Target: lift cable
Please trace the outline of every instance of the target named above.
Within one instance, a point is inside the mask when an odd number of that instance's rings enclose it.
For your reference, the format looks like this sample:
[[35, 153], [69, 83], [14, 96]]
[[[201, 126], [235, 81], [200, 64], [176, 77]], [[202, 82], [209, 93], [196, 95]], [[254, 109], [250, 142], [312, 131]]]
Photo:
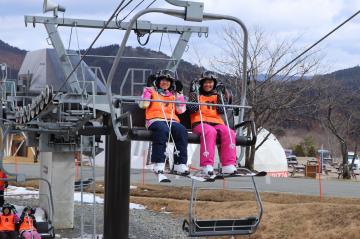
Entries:
[[146, 0], [140, 0], [142, 1], [138, 3], [125, 17], [118, 21], [118, 23], [120, 23], [124, 20], [134, 11]]
[[115, 17], [115, 21], [116, 25], [120, 28], [120, 23], [125, 19], [119, 20], [117, 20], [119, 16], [119, 15], [121, 12], [122, 11], [130, 4], [134, 1], [133, 0], [129, 0], [128, 3], [125, 4], [116, 15]]
[[157, 1], [158, 0], [154, 0], [145, 8], [147, 9]]
[[[142, 4], [145, 0], [143, 0], [135, 6], [125, 17], [120, 20], [115, 21], [118, 23], [116, 24], [118, 24], [125, 20], [136, 8]], [[158, 0], [154, 0], [144, 9], [147, 9], [157, 1]], [[132, 0], [129, 3], [124, 6], [124, 8], [132, 2]], [[119, 14], [117, 14], [116, 16], [116, 20], [117, 18]], [[118, 26], [120, 26], [119, 24]]]
[[293, 63], [309, 51], [332, 34], [348, 22], [360, 13], [360, 10], [348, 18], [332, 30], [316, 42], [309, 47], [296, 57], [288, 63], [282, 67], [273, 74], [268, 78], [266, 79], [254, 88], [252, 91], [254, 91], [261, 86], [278, 74], [283, 70]]

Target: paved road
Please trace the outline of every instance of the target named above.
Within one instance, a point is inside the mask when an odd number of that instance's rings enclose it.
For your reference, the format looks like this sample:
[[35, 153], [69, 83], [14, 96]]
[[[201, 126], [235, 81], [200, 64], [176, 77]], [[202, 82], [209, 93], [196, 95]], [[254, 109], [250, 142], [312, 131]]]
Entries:
[[[13, 173], [17, 172], [22, 174], [26, 174], [27, 177], [39, 177], [40, 175], [39, 165], [29, 164], [17, 164], [19, 165], [11, 164], [5, 164], [5, 169], [9, 172]], [[95, 176], [96, 180], [103, 180], [104, 178], [104, 168], [102, 167], [96, 167], [95, 170]], [[93, 168], [84, 166], [83, 169], [83, 178], [92, 178], [92, 169]], [[80, 167], [76, 173], [80, 176]]]
[[[259, 192], [284, 192], [293, 194], [312, 195], [319, 195], [320, 188], [319, 181], [314, 179], [294, 178], [282, 178], [260, 177], [255, 179]], [[322, 180], [323, 197], [349, 197], [360, 198], [360, 181], [349, 181], [327, 180]], [[226, 184], [227, 188], [234, 188], [250, 186], [250, 178], [233, 178], [231, 179], [227, 179]], [[191, 180], [186, 178], [172, 175], [170, 175], [172, 182], [167, 185], [182, 186], [191, 186]], [[131, 183], [142, 183], [142, 177], [141, 170], [133, 170], [131, 177]], [[197, 185], [212, 188], [223, 188], [223, 180], [219, 180], [212, 183], [197, 183]], [[145, 184], [157, 184], [157, 180], [154, 174], [150, 172], [145, 172]]]
[[[319, 181], [314, 179], [292, 178], [277, 178], [264, 177], [255, 179], [259, 192], [283, 192], [295, 194], [310, 195], [319, 195]], [[353, 197], [360, 198], [360, 181], [354, 181], [322, 180], [322, 185], [323, 195], [326, 197]], [[18, 173], [25, 173], [29, 177], [39, 177], [39, 165], [18, 164], [17, 167]], [[249, 178], [235, 178], [226, 180], [226, 186], [229, 188], [234, 188], [251, 186]], [[169, 175], [173, 182], [165, 185], [184, 186], [191, 186], [191, 180], [186, 178], [172, 175]], [[141, 184], [143, 180], [142, 171], [140, 170], [132, 170], [131, 175], [131, 184]], [[158, 184], [157, 180], [154, 174], [147, 170], [144, 175], [144, 180], [145, 184]], [[212, 188], [223, 188], [223, 180], [219, 180], [213, 183], [197, 183], [197, 185]], [[96, 180], [104, 180], [104, 167], [96, 167], [95, 170]], [[83, 167], [83, 178], [88, 178], [92, 177], [92, 168], [88, 167]], [[6, 169], [11, 172], [15, 172], [16, 168], [16, 165], [12, 164], [5, 164]]]

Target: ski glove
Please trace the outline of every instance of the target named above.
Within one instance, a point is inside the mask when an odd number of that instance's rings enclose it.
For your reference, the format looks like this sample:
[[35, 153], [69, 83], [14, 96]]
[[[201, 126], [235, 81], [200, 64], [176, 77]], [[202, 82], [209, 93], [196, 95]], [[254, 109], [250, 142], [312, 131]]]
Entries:
[[175, 88], [176, 92], [177, 92], [181, 93], [183, 89], [183, 85], [181, 81], [180, 80], [176, 80], [175, 83]]
[[193, 79], [190, 86], [190, 93], [193, 92], [197, 92], [199, 87], [199, 83], [197, 79]]
[[149, 87], [150, 87], [154, 86], [156, 78], [157, 77], [153, 74], [149, 75], [149, 76], [147, 80], [146, 86]]
[[217, 92], [222, 94], [224, 97], [225, 93], [225, 85], [224, 84], [219, 82], [217, 86], [216, 85], [216, 90]]

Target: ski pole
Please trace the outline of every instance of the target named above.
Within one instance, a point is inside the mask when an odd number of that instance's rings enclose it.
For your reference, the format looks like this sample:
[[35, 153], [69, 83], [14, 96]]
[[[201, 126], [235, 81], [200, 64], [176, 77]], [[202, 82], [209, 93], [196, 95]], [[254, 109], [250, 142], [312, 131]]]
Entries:
[[[205, 151], [204, 150], [203, 155], [204, 157], [208, 157], [209, 156], [209, 152], [207, 150], [205, 135], [203, 121], [202, 113], [201, 109], [201, 105], [199, 105], [200, 122], [202, 131], [204, 147]], [[199, 86], [197, 85], [196, 87], [197, 101], [200, 102], [199, 90]]]
[[172, 110], [170, 120], [168, 123], [167, 120], [163, 107], [162, 103], [161, 105], [163, 114], [167, 125], [169, 129], [169, 134], [167, 143], [167, 147], [170, 142], [170, 137], [171, 139], [174, 143], [174, 147], [175, 149], [174, 154], [176, 154], [178, 156], [180, 152], [181, 151], [177, 150], [175, 142], [171, 132], [172, 122], [174, 110], [174, 108], [172, 108]]
[[[225, 115], [225, 119], [228, 131], [228, 133], [230, 140], [230, 144], [229, 146], [232, 150], [235, 146], [235, 145], [232, 140], [229, 124], [228, 120], [227, 113], [225, 106], [223, 106], [224, 113]], [[222, 92], [219, 92], [222, 104], [223, 105], [224, 105], [224, 101]]]
[[[173, 142], [174, 142], [174, 146], [175, 150], [174, 154], [178, 155], [180, 152], [177, 148], [175, 144], [175, 142], [171, 132], [171, 127], [172, 123], [171, 123], [173, 116], [174, 111], [174, 107], [173, 106], [171, 115], [170, 119], [170, 122], [167, 121], [167, 119], [164, 109], [163, 103], [161, 102], [160, 102], [162, 113], [167, 126], [169, 129], [169, 135], [167, 145], [167, 147], [170, 141], [170, 136]], [[163, 153], [167, 156], [169, 156], [168, 152], [166, 151]], [[159, 97], [158, 98], [159, 100]]]

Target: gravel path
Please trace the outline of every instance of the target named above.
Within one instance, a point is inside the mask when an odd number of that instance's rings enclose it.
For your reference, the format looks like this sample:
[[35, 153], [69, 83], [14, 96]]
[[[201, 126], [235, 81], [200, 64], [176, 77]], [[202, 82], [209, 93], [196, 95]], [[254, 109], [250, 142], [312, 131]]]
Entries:
[[[187, 238], [185, 233], [181, 229], [183, 218], [176, 219], [165, 213], [159, 213], [146, 210], [131, 209], [130, 212], [129, 238], [132, 239], [175, 239], [173, 238], [180, 239]], [[75, 216], [74, 221], [75, 225], [74, 229], [58, 230], [54, 229], [57, 236], [56, 238], [81, 238], [80, 235], [81, 208], [79, 203], [75, 203]], [[92, 205], [87, 205], [83, 208], [84, 214], [84, 220], [85, 224], [84, 226], [85, 236], [82, 238], [91, 238], [93, 230], [92, 224], [93, 216], [93, 210]], [[103, 224], [103, 204], [96, 204], [96, 233], [100, 235], [96, 238], [102, 238]], [[6, 202], [18, 205], [29, 205], [34, 206], [38, 205], [38, 199], [31, 199], [21, 200], [13, 198], [6, 198]]]

